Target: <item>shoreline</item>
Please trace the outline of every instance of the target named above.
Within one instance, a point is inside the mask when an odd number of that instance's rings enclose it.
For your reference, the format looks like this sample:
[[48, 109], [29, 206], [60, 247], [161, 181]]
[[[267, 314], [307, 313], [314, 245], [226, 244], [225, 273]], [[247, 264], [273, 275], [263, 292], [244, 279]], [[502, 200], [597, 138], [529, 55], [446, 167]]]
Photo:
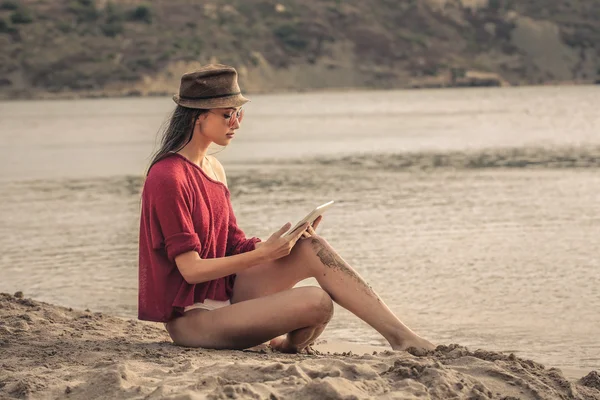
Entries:
[[509, 399], [547, 398], [600, 399], [600, 377], [595, 370], [576, 380], [567, 379], [565, 372], [508, 354], [479, 350], [472, 351], [459, 345], [440, 346], [432, 353], [391, 351], [380, 347], [322, 341], [315, 346], [318, 353], [293, 355], [276, 353], [266, 349], [251, 351], [223, 351], [184, 348], [173, 345], [161, 324], [116, 317], [97, 312], [75, 310], [29, 299], [18, 292], [13, 295], [0, 292], [0, 398], [61, 398], [78, 399], [101, 398], [227, 398], [409, 398], [422, 397], [440, 399], [448, 398]]
[[[599, 86], [600, 82], [586, 81], [559, 81], [539, 84], [528, 83], [524, 84], [481, 84], [475, 83], [471, 84], [461, 83], [456, 84], [438, 83], [429, 83], [425, 82], [402, 86], [388, 87], [365, 87], [361, 86], [349, 87], [312, 88], [308, 89], [299, 88], [276, 90], [251, 90], [244, 92], [248, 95], [276, 95], [322, 93], [338, 93], [384, 91], [421, 90], [460, 89], [493, 88], [559, 87], [586, 86]], [[165, 91], [143, 93], [134, 88], [123, 88], [118, 90], [103, 90], [87, 92], [52, 92], [22, 93], [15, 97], [11, 97], [12, 93], [6, 93], [0, 92], [0, 102], [55, 100], [117, 99], [138, 98], [151, 98], [170, 97], [174, 95], [177, 88], [173, 89], [173, 93]]]

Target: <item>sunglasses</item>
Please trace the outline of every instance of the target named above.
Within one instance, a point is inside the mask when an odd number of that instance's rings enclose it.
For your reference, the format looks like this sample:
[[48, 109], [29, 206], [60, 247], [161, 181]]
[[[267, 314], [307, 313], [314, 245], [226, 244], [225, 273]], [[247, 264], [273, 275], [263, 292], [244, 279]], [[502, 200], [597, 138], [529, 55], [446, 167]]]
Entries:
[[[243, 119], [244, 113], [244, 112], [243, 108], [241, 108], [235, 112], [233, 112], [229, 114], [222, 115], [227, 121], [228, 119], [228, 126], [229, 128], [233, 128], [236, 122], [237, 121], [240, 125]], [[214, 112], [212, 113], [216, 114], [218, 113]], [[221, 115], [219, 112], [218, 115]]]

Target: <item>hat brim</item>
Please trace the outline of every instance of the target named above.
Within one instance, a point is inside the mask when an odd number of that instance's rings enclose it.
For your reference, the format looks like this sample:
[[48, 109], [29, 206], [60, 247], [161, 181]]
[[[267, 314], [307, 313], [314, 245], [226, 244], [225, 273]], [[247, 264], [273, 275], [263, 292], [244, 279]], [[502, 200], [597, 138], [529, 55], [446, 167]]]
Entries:
[[202, 109], [225, 108], [236, 108], [240, 107], [246, 103], [251, 101], [240, 94], [230, 96], [218, 98], [197, 100], [183, 99], [178, 95], [173, 95], [173, 101], [177, 104], [181, 106], [189, 108]]

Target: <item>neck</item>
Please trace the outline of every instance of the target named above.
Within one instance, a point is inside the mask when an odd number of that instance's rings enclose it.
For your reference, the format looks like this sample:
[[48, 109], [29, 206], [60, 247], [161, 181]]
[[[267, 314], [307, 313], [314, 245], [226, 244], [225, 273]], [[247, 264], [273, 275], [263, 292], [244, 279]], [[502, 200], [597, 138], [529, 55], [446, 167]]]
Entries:
[[203, 159], [207, 156], [208, 148], [210, 143], [204, 144], [194, 143], [193, 139], [192, 141], [185, 146], [178, 153], [185, 157], [190, 161], [196, 164], [196, 165], [201, 166]]

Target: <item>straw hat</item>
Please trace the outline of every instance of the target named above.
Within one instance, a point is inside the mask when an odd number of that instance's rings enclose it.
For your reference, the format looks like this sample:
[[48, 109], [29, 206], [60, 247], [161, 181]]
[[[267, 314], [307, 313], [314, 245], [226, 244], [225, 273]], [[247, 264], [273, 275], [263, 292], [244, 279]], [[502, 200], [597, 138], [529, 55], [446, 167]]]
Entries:
[[172, 96], [175, 103], [184, 107], [202, 109], [239, 107], [250, 101], [242, 95], [237, 80], [237, 71], [233, 67], [220, 64], [209, 64], [193, 72], [184, 74], [181, 79], [179, 94]]

